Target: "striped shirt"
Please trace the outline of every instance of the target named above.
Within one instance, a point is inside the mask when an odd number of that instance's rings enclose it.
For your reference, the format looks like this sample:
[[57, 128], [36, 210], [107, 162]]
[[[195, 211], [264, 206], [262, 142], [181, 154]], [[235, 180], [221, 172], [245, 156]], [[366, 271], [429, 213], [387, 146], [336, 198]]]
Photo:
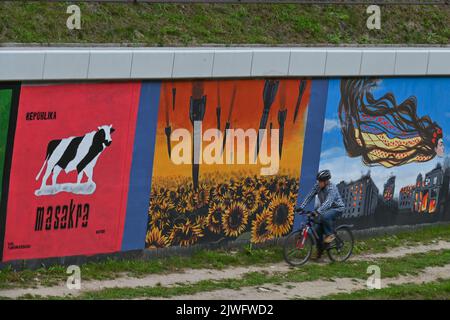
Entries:
[[317, 195], [319, 199], [320, 203], [320, 207], [316, 210], [320, 215], [329, 209], [337, 209], [343, 211], [345, 206], [339, 193], [338, 189], [335, 185], [330, 182], [325, 188], [321, 189], [317, 181], [313, 188], [303, 201], [300, 206], [301, 209], [304, 209], [309, 202]]

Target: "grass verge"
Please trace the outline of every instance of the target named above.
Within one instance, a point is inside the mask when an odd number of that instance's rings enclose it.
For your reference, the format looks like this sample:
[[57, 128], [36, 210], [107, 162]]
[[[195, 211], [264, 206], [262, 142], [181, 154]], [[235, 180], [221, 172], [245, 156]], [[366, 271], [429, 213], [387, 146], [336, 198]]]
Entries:
[[[240, 250], [229, 251], [221, 250], [199, 250], [189, 257], [174, 256], [166, 258], [147, 260], [116, 260], [110, 259], [103, 262], [89, 263], [80, 266], [83, 281], [113, 279], [125, 275], [133, 277], [140, 277], [151, 274], [160, 274], [178, 271], [189, 268], [196, 269], [204, 268], [219, 269], [236, 266], [261, 265], [283, 261], [282, 251], [281, 247], [253, 248], [247, 246]], [[368, 253], [380, 253], [396, 247], [429, 243], [440, 240], [450, 241], [450, 225], [437, 225], [411, 231], [402, 232], [395, 235], [383, 236], [362, 240], [356, 240], [355, 254]], [[34, 270], [13, 271], [10, 267], [0, 271], [0, 288], [4, 289], [22, 287], [51, 286], [67, 280], [66, 267], [62, 266], [53, 266]]]
[[381, 30], [367, 30], [366, 21], [369, 16], [366, 12], [367, 5], [330, 5], [268, 4], [160, 4], [141, 3], [137, 4], [109, 3], [78, 3], [81, 9], [81, 30], [67, 30], [66, 21], [70, 15], [66, 13], [67, 6], [73, 2], [59, 3], [27, 1], [1, 1], [0, 6], [0, 42], [33, 43], [119, 43], [129, 45], [170, 46], [180, 46], [210, 44], [264, 44], [268, 45], [291, 44], [448, 44], [450, 36], [450, 7], [443, 5], [439, 6], [425, 5], [387, 5], [381, 6]]
[[383, 278], [388, 278], [397, 277], [403, 275], [418, 275], [420, 271], [428, 267], [433, 267], [442, 266], [450, 263], [450, 250], [442, 250], [440, 251], [435, 251], [424, 254], [417, 254], [405, 256], [401, 259], [379, 259], [375, 261], [358, 261], [340, 264], [336, 263], [327, 264], [323, 265], [313, 264], [306, 265], [301, 268], [284, 273], [278, 273], [270, 274], [262, 272], [251, 272], [246, 274], [241, 278], [233, 278], [217, 280], [205, 280], [190, 284], [180, 284], [173, 286], [138, 287], [128, 288], [108, 288], [100, 290], [85, 292], [76, 297], [69, 296], [63, 297], [46, 297], [26, 295], [19, 298], [23, 299], [124, 299], [147, 298], [166, 298], [183, 295], [190, 295], [201, 292], [205, 292], [223, 289], [228, 289], [237, 290], [242, 288], [270, 284], [281, 284], [289, 282], [299, 282], [312, 281], [320, 279], [350, 278], [357, 279], [367, 279], [367, 266], [377, 264], [382, 271]]
[[450, 279], [442, 279], [444, 280], [420, 284], [412, 284], [394, 285], [378, 290], [360, 290], [346, 294], [337, 294], [324, 297], [322, 299], [339, 300], [414, 300], [450, 300]]

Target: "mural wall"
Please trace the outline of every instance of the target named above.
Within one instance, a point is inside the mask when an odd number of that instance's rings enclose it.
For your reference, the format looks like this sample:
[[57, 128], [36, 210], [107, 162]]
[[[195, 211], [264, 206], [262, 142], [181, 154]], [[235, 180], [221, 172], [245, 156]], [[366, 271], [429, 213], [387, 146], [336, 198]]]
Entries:
[[329, 87], [322, 146], [320, 168], [330, 170], [346, 205], [343, 218], [352, 220], [360, 227], [427, 222], [448, 219], [450, 207], [449, 199], [450, 161], [445, 151], [445, 143], [449, 141], [450, 123], [450, 78], [390, 78], [388, 79], [346, 79], [329, 81]]
[[[306, 111], [309, 100], [311, 81], [301, 80], [231, 80], [218, 81], [163, 83], [156, 139], [146, 247], [159, 247], [221, 241], [240, 238], [250, 239], [256, 243], [287, 234], [291, 229], [294, 216], [293, 208], [297, 197], [306, 119]], [[203, 163], [192, 163], [190, 154], [181, 165], [176, 160], [178, 148], [183, 143], [194, 157], [200, 157]], [[262, 169], [272, 166], [269, 162], [265, 163], [266, 152], [280, 160], [275, 173], [266, 175]], [[189, 141], [170, 141], [177, 129], [187, 130]], [[231, 130], [247, 132], [245, 143], [231, 133], [225, 134]], [[205, 157], [211, 153], [213, 160], [209, 164]], [[217, 129], [217, 136], [209, 134], [211, 129]], [[268, 128], [268, 132], [260, 134], [258, 130]], [[195, 121], [200, 125], [196, 136]], [[278, 147], [273, 149], [273, 138]], [[272, 136], [276, 129], [277, 137]]]
[[125, 217], [126, 201], [137, 108], [140, 87], [139, 83], [111, 84], [23, 85], [21, 90], [14, 141], [10, 179], [3, 256], [5, 260], [27, 259], [118, 251]]
[[1, 171], [0, 246], [2, 261], [83, 255], [224, 242], [239, 239], [259, 243], [288, 234], [299, 222], [293, 212], [294, 204], [300, 202], [312, 186], [318, 169], [330, 169], [346, 205], [342, 218], [359, 228], [450, 220], [450, 161], [444, 148], [448, 140], [450, 105], [450, 78], [335, 79], [279, 79], [231, 80], [22, 84], [0, 84], [0, 167]]

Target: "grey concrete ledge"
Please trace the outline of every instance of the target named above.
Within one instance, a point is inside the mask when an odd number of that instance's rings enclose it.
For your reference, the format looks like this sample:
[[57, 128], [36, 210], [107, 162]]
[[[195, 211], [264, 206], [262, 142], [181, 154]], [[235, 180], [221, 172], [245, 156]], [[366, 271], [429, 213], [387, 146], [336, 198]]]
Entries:
[[19, 80], [56, 80], [149, 79], [230, 78], [275, 77], [323, 77], [346, 76], [421, 76], [450, 75], [450, 47], [444, 47], [332, 47], [235, 47], [157, 48], [105, 47], [34, 47], [0, 47], [0, 81]]

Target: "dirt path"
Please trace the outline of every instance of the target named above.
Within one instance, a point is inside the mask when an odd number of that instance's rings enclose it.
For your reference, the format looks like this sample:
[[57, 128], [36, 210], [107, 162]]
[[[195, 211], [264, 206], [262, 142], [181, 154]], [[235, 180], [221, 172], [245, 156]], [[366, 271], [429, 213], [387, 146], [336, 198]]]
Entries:
[[[0, 290], [0, 297], [17, 298], [26, 294], [45, 296], [62, 296], [69, 295], [76, 296], [84, 292], [116, 287], [118, 288], [143, 286], [150, 287], [158, 285], [165, 286], [170, 286], [182, 283], [193, 283], [204, 280], [217, 280], [234, 278], [238, 278], [249, 272], [265, 272], [269, 274], [277, 272], [286, 272], [292, 269], [284, 262], [260, 266], [233, 267], [221, 270], [213, 269], [187, 269], [181, 272], [166, 274], [155, 274], [146, 276], [141, 278], [125, 277], [120, 277], [112, 280], [90, 281], [82, 282], [82, 290], [71, 290], [67, 288], [65, 283], [51, 287], [23, 288], [14, 289]], [[420, 245], [412, 247], [405, 247], [395, 248], [386, 253], [361, 255], [353, 257], [352, 260], [369, 260], [383, 258], [395, 258], [414, 253], [421, 253], [436, 250], [450, 249], [450, 242], [441, 241], [427, 245]], [[313, 290], [322, 285], [329, 285], [330, 281], [315, 281]], [[297, 283], [293, 286], [301, 286], [303, 289], [309, 283], [305, 282], [301, 284]], [[336, 287], [342, 281], [347, 281], [344, 279], [340, 279], [331, 287]], [[264, 289], [258, 289], [264, 294]], [[355, 280], [348, 280], [353, 283]], [[322, 289], [317, 292], [322, 292]]]
[[394, 248], [385, 253], [367, 254], [360, 255], [354, 258], [356, 259], [369, 260], [383, 258], [395, 258], [407, 255], [409, 254], [422, 253], [434, 250], [439, 250], [450, 249], [450, 242], [442, 241], [437, 241], [428, 245], [422, 245], [422, 244], [415, 246], [404, 247], [400, 247]]
[[[337, 278], [332, 281], [325, 281], [321, 280], [297, 283], [286, 282], [281, 285], [273, 285], [254, 287], [245, 287], [238, 290], [225, 289], [221, 290], [206, 292], [202, 292], [192, 295], [182, 295], [170, 298], [174, 300], [259, 300], [263, 299], [268, 300], [302, 299], [309, 298], [318, 298], [332, 294], [343, 293], [348, 293], [356, 290], [367, 289], [366, 280], [359, 280], [348, 278]], [[393, 284], [400, 285], [400, 284], [413, 283], [417, 284], [450, 278], [450, 265], [446, 265], [442, 267], [427, 268], [418, 276], [403, 276], [396, 278], [387, 278], [381, 280], [381, 287], [383, 288]]]

